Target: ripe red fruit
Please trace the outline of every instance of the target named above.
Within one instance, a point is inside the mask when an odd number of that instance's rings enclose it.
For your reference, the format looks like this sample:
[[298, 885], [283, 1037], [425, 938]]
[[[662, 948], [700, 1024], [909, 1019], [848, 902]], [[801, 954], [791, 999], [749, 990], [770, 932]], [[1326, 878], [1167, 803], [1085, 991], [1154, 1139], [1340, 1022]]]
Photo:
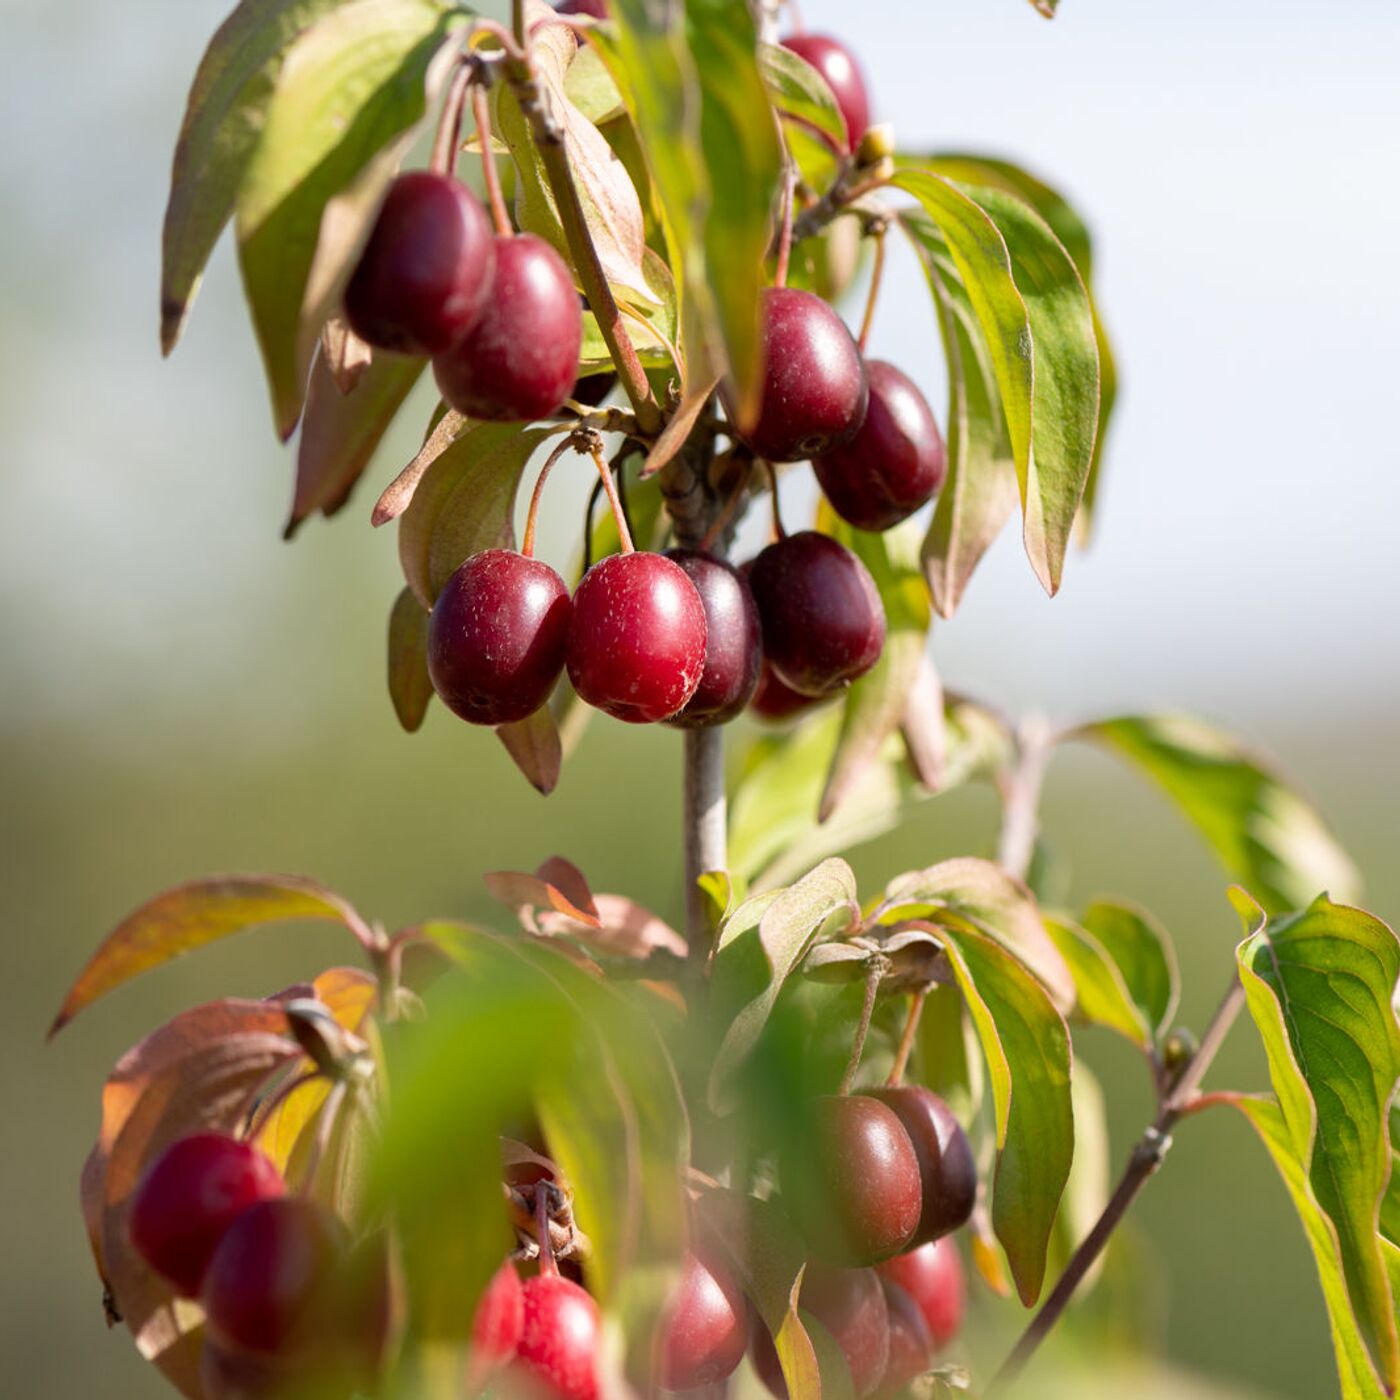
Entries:
[[933, 1339], [925, 1319], [914, 1301], [907, 1291], [887, 1279], [882, 1278], [890, 1330], [889, 1360], [879, 1393], [881, 1400], [892, 1400], [904, 1394], [908, 1385], [931, 1367], [933, 1355]]
[[490, 549], [470, 557], [450, 578], [434, 605], [429, 626], [428, 667], [435, 690], [451, 711], [473, 724], [498, 725], [523, 719], [545, 704], [563, 669], [572, 610], [566, 585], [555, 569], [510, 549]]
[[864, 423], [850, 442], [813, 460], [813, 468], [827, 500], [842, 518], [861, 530], [882, 531], [900, 522], [926, 503], [942, 486], [947, 470], [946, 447], [925, 398], [909, 378], [888, 362], [868, 360], [865, 367], [869, 386], [869, 403]]
[[[799, 1307], [814, 1316], [832, 1336], [848, 1364], [856, 1397], [872, 1396], [885, 1375], [890, 1353], [890, 1329], [885, 1295], [877, 1275], [870, 1269], [833, 1269], [810, 1263], [802, 1282]], [[787, 1392], [771, 1337], [763, 1323], [755, 1323], [751, 1354], [756, 1370], [766, 1386], [780, 1400], [786, 1400]]]
[[827, 304], [811, 292], [787, 288], [771, 288], [764, 291], [761, 307], [764, 365], [759, 416], [753, 428], [742, 436], [758, 457], [777, 462], [797, 461], [828, 452], [854, 436], [866, 414], [868, 390], [862, 358], [846, 325]]
[[706, 615], [707, 639], [703, 670], [698, 687], [687, 705], [668, 722], [676, 727], [693, 728], [727, 723], [741, 713], [757, 687], [762, 658], [760, 624], [748, 583], [731, 564], [698, 550], [672, 549], [664, 556], [678, 564], [695, 586]]
[[338, 1288], [348, 1254], [346, 1232], [340, 1220], [323, 1206], [300, 1196], [260, 1201], [243, 1212], [224, 1234], [210, 1261], [201, 1292], [209, 1338], [225, 1352], [282, 1357], [323, 1356], [336, 1359], [343, 1353], [347, 1323], [337, 1316]]
[[885, 615], [878, 591], [865, 565], [841, 543], [813, 530], [790, 535], [765, 548], [754, 560], [749, 580], [761, 620], [764, 654], [780, 680], [798, 693], [815, 697], [828, 694], [868, 671], [880, 659], [885, 637]]
[[521, 1341], [524, 1325], [524, 1291], [513, 1263], [507, 1259], [498, 1269], [479, 1300], [472, 1326], [470, 1363], [468, 1369], [468, 1390], [474, 1393], [513, 1358]]
[[343, 297], [346, 315], [353, 331], [374, 347], [416, 355], [434, 355], [449, 349], [473, 329], [491, 297], [496, 258], [495, 243], [489, 218], [472, 192], [451, 176], [416, 170], [396, 178]]
[[966, 1224], [975, 1203], [977, 1185], [976, 1164], [967, 1135], [947, 1104], [937, 1095], [921, 1085], [877, 1088], [869, 1092], [894, 1112], [909, 1135], [919, 1162], [922, 1190], [922, 1213], [911, 1244], [924, 1244], [946, 1235]]
[[906, 1290], [914, 1300], [927, 1323], [936, 1345], [943, 1346], [953, 1339], [961, 1328], [966, 1302], [966, 1284], [962, 1260], [952, 1239], [946, 1238], [920, 1246], [881, 1264], [878, 1269], [882, 1275]]
[[556, 7], [557, 12], [561, 14], [586, 15], [602, 20], [608, 18], [606, 0], [562, 0]]
[[601, 1322], [596, 1303], [581, 1286], [559, 1275], [546, 1273], [526, 1280], [523, 1285], [523, 1327], [514, 1366], [526, 1381], [545, 1387], [547, 1394], [560, 1400], [597, 1400], [601, 1390], [597, 1372]]
[[469, 417], [497, 421], [526, 421], [552, 417], [570, 394], [577, 377], [582, 328], [581, 305], [568, 268], [553, 248], [535, 235], [523, 234], [494, 240], [496, 268], [490, 300], [472, 330], [452, 348], [434, 357], [433, 368], [439, 389], [450, 406]]
[[657, 1342], [658, 1382], [667, 1391], [686, 1391], [725, 1380], [742, 1360], [748, 1340], [748, 1310], [744, 1295], [729, 1270], [711, 1256], [702, 1257], [692, 1253], [686, 1258], [679, 1284], [669, 1301], [659, 1327]]
[[185, 1296], [197, 1296], [211, 1257], [224, 1233], [243, 1211], [257, 1202], [283, 1195], [286, 1187], [274, 1163], [254, 1146], [219, 1133], [198, 1133], [173, 1143], [147, 1167], [134, 1193], [128, 1224], [131, 1242], [143, 1259]]
[[675, 714], [694, 696], [704, 670], [707, 636], [705, 611], [697, 590], [679, 565], [658, 553], [637, 552], [607, 556], [591, 567], [575, 590], [566, 664], [575, 690], [584, 701], [622, 720], [635, 723], [657, 722]]
[[762, 664], [758, 683], [748, 708], [760, 719], [773, 722], [780, 722], [805, 712], [820, 702], [818, 697], [802, 695], [788, 687], [776, 674], [766, 659]]
[[847, 150], [854, 152], [869, 124], [870, 108], [866, 86], [860, 70], [850, 50], [836, 39], [820, 34], [803, 33], [790, 36], [781, 41], [782, 46], [795, 53], [816, 69], [827, 82], [845, 119], [848, 135]]
[[826, 1261], [846, 1265], [870, 1264], [889, 1257], [907, 1245], [920, 1221], [921, 1195], [918, 1160], [909, 1136], [894, 1113], [876, 1099], [862, 1095], [823, 1097], [813, 1105], [813, 1130], [800, 1149], [785, 1153], [781, 1165], [782, 1197], [814, 1255]]

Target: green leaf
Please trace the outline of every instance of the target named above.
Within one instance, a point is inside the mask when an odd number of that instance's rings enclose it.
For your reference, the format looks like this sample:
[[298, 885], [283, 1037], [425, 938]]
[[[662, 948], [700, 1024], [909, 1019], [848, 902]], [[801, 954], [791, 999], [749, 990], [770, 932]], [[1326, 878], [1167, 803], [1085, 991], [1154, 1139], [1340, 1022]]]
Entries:
[[424, 607], [431, 609], [440, 590], [465, 559], [487, 548], [513, 546], [515, 499], [521, 476], [535, 448], [561, 429], [527, 429], [512, 423], [481, 423], [456, 437], [433, 459], [423, 473], [399, 524], [399, 554], [406, 581]]
[[1068, 1029], [1040, 982], [995, 940], [966, 921], [951, 916], [940, 927], [951, 964], [977, 1030], [993, 1089], [998, 1153], [993, 1200], [993, 1225], [1007, 1255], [1020, 1298], [1028, 1307], [1036, 1301], [1043, 1284], [1050, 1237], [1074, 1153], [1074, 1128], [1070, 1084], [1071, 1050]]
[[1141, 1048], [1150, 1050], [1154, 1042], [1154, 1036], [1132, 995], [1120, 970], [1100, 941], [1071, 919], [1046, 916], [1045, 927], [1070, 969], [1075, 985], [1075, 1015], [1086, 1022], [1113, 1030]]
[[331, 921], [343, 924], [366, 946], [373, 940], [364, 921], [345, 899], [314, 881], [297, 876], [229, 876], [206, 877], [165, 891], [130, 914], [104, 940], [71, 987], [49, 1033], [53, 1035], [84, 1008], [140, 974], [208, 944], [264, 923], [288, 921]]
[[313, 363], [298, 446], [295, 496], [283, 538], [291, 538], [305, 519], [319, 508], [328, 518], [344, 506], [388, 428], [426, 366], [422, 360], [377, 353], [348, 393], [336, 385], [323, 351], [318, 351]]
[[1272, 1098], [1240, 1096], [1232, 1101], [1250, 1123], [1269, 1152], [1287, 1188], [1302, 1223], [1315, 1260], [1327, 1310], [1339, 1375], [1341, 1400], [1383, 1400], [1384, 1392], [1377, 1380], [1349, 1301], [1347, 1286], [1338, 1258], [1336, 1239], [1327, 1216], [1318, 1206], [1306, 1173], [1295, 1154], [1290, 1133], [1279, 1106]]
[[427, 665], [428, 626], [430, 614], [406, 586], [398, 595], [391, 610], [388, 631], [388, 686], [391, 700], [400, 723], [407, 733], [416, 732], [421, 726], [434, 693]]
[[826, 137], [838, 150], [845, 151], [848, 147], [848, 134], [844, 115], [828, 83], [819, 71], [797, 54], [779, 44], [761, 43], [758, 48], [759, 66], [773, 106], [786, 117], [793, 118]]
[[788, 888], [751, 897], [739, 905], [725, 920], [720, 929], [714, 958], [711, 996], [716, 1026], [725, 1027], [709, 1079], [709, 1101], [716, 1112], [725, 1111], [731, 1101], [730, 1077], [755, 1046], [784, 985], [828, 920], [841, 910], [858, 910], [855, 877], [845, 860], [829, 858]]
[[1099, 900], [1089, 906], [1080, 917], [1080, 924], [1098, 943], [1111, 960], [1154, 1039], [1163, 1035], [1170, 1029], [1179, 998], [1179, 974], [1173, 945], [1167, 931], [1143, 910], [1121, 901]]
[[285, 437], [293, 430], [301, 409], [307, 370], [322, 325], [333, 310], [382, 197], [428, 108], [430, 96], [446, 76], [448, 36], [468, 18], [437, 0], [354, 0], [323, 15], [288, 51], [267, 109], [264, 131], [239, 187], [236, 214], [240, 268], [266, 370], [277, 430]]
[[1391, 1392], [1400, 1381], [1400, 1337], [1397, 1333], [1396, 1308], [1377, 1231], [1380, 1205], [1390, 1178], [1392, 1159], [1387, 1127], [1400, 1069], [1400, 1029], [1393, 1004], [1400, 973], [1400, 943], [1386, 925], [1366, 912], [1334, 904], [1322, 895], [1304, 912], [1269, 920], [1239, 946], [1238, 961], [1249, 1008], [1265, 1044], [1272, 1079], [1295, 1158], [1306, 1171], [1314, 1199], [1335, 1230], [1340, 1260], [1356, 1323], [1384, 1387]]
[[[1111, 1190], [1107, 1105], [1100, 1083], [1080, 1058], [1072, 1064], [1071, 1081], [1074, 1134], [1074, 1156], [1052, 1235], [1050, 1272], [1059, 1274], [1101, 1216]], [[1104, 1272], [1105, 1257], [1101, 1255], [1080, 1284], [1080, 1298], [1098, 1283]]]
[[898, 222], [909, 237], [924, 270], [934, 300], [945, 354], [949, 386], [947, 433], [948, 471], [923, 546], [923, 558], [938, 613], [945, 618], [954, 615], [973, 571], [1014, 510], [1017, 498], [1016, 468], [990, 353], [967, 291], [937, 225], [923, 210], [902, 212]]
[[917, 1054], [917, 1074], [909, 1077], [934, 1091], [948, 1103], [961, 1122], [968, 1123], [975, 1119], [982, 1106], [985, 1086], [982, 1060], [978, 1051], [975, 1031], [966, 1015], [963, 998], [956, 987], [935, 984], [926, 994], [918, 1027]]
[[213, 247], [234, 210], [236, 194], [258, 142], [284, 52], [298, 34], [341, 0], [241, 0], [211, 39], [194, 78], [176, 146], [162, 238], [161, 337], [162, 353], [169, 354], [179, 339]]
[[856, 530], [842, 522], [824, 505], [819, 526], [855, 552], [870, 571], [884, 604], [887, 635], [882, 653], [874, 668], [851, 684], [843, 701], [841, 730], [818, 810], [818, 821], [828, 820], [903, 721], [926, 648], [931, 617], [928, 588], [919, 565], [917, 536], [904, 527], [878, 534]]
[[1119, 717], [1085, 726], [1073, 736], [1098, 741], [1139, 768], [1167, 793], [1202, 835], [1229, 874], [1241, 882], [1272, 913], [1303, 907], [1324, 889], [1343, 902], [1359, 896], [1360, 875], [1323, 824], [1315, 809], [1284, 785], [1278, 775], [1229, 736], [1194, 717], [1173, 715]]

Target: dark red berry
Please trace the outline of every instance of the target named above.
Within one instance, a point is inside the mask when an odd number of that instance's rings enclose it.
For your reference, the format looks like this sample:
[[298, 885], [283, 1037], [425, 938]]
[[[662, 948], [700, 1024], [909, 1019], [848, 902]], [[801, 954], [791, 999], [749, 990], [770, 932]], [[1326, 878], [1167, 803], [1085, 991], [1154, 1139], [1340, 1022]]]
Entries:
[[663, 1390], [685, 1391], [726, 1380], [742, 1360], [748, 1340], [748, 1311], [744, 1296], [731, 1272], [711, 1255], [703, 1258], [693, 1253], [686, 1257], [680, 1281], [664, 1312], [657, 1339], [658, 1379]]
[[261, 1201], [245, 1210], [224, 1234], [209, 1263], [201, 1295], [206, 1314], [208, 1334], [215, 1346], [227, 1352], [287, 1358], [315, 1355], [340, 1356], [348, 1323], [339, 1313], [339, 1287], [348, 1252], [345, 1228], [337, 1217], [321, 1205], [300, 1196]]
[[563, 1400], [596, 1400], [600, 1393], [598, 1366], [601, 1324], [597, 1304], [581, 1286], [560, 1275], [542, 1274], [523, 1282], [523, 1326], [515, 1363], [525, 1383], [543, 1387], [548, 1396]]
[[129, 1219], [131, 1243], [146, 1262], [185, 1296], [198, 1296], [210, 1259], [224, 1233], [245, 1209], [259, 1201], [284, 1195], [285, 1185], [275, 1164], [256, 1147], [220, 1133], [199, 1133], [174, 1142], [148, 1166], [134, 1193]]
[[[871, 1269], [834, 1269], [810, 1263], [803, 1278], [798, 1306], [815, 1317], [831, 1335], [847, 1362], [856, 1397], [872, 1396], [886, 1373], [890, 1350], [890, 1330], [885, 1295], [877, 1275]], [[769, 1330], [760, 1322], [754, 1325], [751, 1355], [761, 1380], [779, 1400], [786, 1400], [787, 1392]]]
[[961, 1328], [966, 1300], [965, 1276], [961, 1257], [951, 1238], [946, 1237], [933, 1243], [922, 1245], [881, 1264], [879, 1270], [882, 1275], [900, 1286], [913, 1298], [926, 1321], [936, 1346], [944, 1346], [955, 1337]]
[[602, 20], [608, 18], [608, 14], [606, 0], [562, 0], [556, 7], [558, 14], [587, 15]]
[[310, 1386], [324, 1378], [317, 1374], [309, 1374], [304, 1363], [226, 1350], [207, 1339], [200, 1356], [200, 1383], [204, 1400], [291, 1400], [314, 1393]]
[[762, 720], [773, 722], [781, 722], [805, 712], [820, 703], [820, 698], [800, 694], [788, 687], [776, 674], [766, 660], [761, 667], [759, 680], [749, 707], [752, 713]]
[[789, 288], [770, 288], [763, 293], [761, 309], [764, 367], [758, 420], [743, 438], [759, 457], [778, 462], [797, 461], [827, 452], [854, 437], [866, 413], [868, 391], [862, 358], [846, 325], [828, 305], [813, 293]]
[[922, 506], [941, 488], [946, 475], [947, 460], [944, 442], [926, 400], [911, 380], [893, 365], [877, 360], [866, 361], [869, 403], [864, 423], [850, 442], [812, 460], [821, 488], [838, 515], [861, 530], [882, 531], [900, 522]]
[[803, 33], [790, 36], [781, 41], [782, 45], [802, 58], [819, 72], [830, 87], [845, 120], [848, 136], [847, 150], [854, 152], [869, 124], [870, 110], [866, 86], [860, 70], [850, 50], [836, 39], [821, 34]]
[[435, 355], [450, 349], [473, 329], [491, 297], [496, 257], [495, 242], [489, 218], [472, 192], [451, 176], [416, 170], [395, 179], [344, 296], [346, 317], [356, 334], [376, 348], [418, 355]]
[[728, 723], [745, 709], [757, 686], [762, 657], [760, 625], [750, 589], [740, 572], [728, 563], [702, 551], [672, 549], [664, 556], [678, 564], [694, 584], [706, 613], [707, 637], [704, 665], [699, 685], [688, 704], [668, 722], [684, 729]]
[[889, 1322], [890, 1339], [889, 1358], [884, 1378], [878, 1393], [882, 1400], [892, 1400], [906, 1394], [906, 1389], [912, 1381], [929, 1370], [933, 1359], [933, 1339], [927, 1324], [917, 1305], [907, 1291], [887, 1279], [882, 1278]]
[[451, 577], [434, 604], [429, 627], [428, 668], [435, 690], [451, 711], [474, 724], [497, 725], [521, 720], [543, 706], [563, 670], [572, 611], [566, 585], [555, 569], [512, 550], [490, 549], [470, 557]]
[[704, 668], [707, 636], [705, 611], [698, 592], [681, 566], [658, 553], [637, 552], [607, 556], [591, 567], [575, 591], [566, 665], [575, 690], [584, 701], [622, 720], [636, 723], [657, 722], [678, 713], [696, 692]]
[[433, 364], [438, 387], [448, 404], [468, 417], [497, 421], [526, 421], [553, 416], [570, 394], [577, 376], [582, 330], [580, 301], [567, 266], [551, 246], [532, 234], [495, 239], [496, 266], [491, 298], [472, 331], [451, 349], [435, 357]]
[[881, 656], [885, 635], [885, 615], [878, 591], [865, 565], [840, 542], [814, 531], [804, 531], [785, 537], [766, 548], [756, 558], [748, 578], [761, 619], [764, 655], [778, 676], [791, 689], [808, 696], [827, 695], [868, 671]]
[[785, 1152], [781, 1165], [782, 1197], [814, 1255], [829, 1262], [847, 1265], [870, 1264], [889, 1257], [907, 1245], [920, 1220], [921, 1194], [918, 1160], [909, 1136], [894, 1113], [878, 1100], [862, 1095], [824, 1097], [813, 1105], [812, 1131], [799, 1150]]
[[521, 1341], [524, 1325], [524, 1292], [513, 1262], [506, 1260], [497, 1271], [480, 1298], [472, 1324], [470, 1364], [468, 1370], [468, 1391], [475, 1393], [514, 1357]]
[[977, 1186], [976, 1164], [968, 1137], [948, 1105], [937, 1095], [921, 1085], [878, 1088], [869, 1092], [894, 1112], [909, 1135], [919, 1162], [922, 1190], [922, 1213], [911, 1244], [922, 1244], [940, 1238], [967, 1223], [975, 1203]]

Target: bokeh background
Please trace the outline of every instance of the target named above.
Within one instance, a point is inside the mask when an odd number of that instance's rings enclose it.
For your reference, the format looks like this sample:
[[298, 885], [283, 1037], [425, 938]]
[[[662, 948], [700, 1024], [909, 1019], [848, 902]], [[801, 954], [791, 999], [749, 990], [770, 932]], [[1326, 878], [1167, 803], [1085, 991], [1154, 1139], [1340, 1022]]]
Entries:
[[[566, 852], [595, 880], [678, 914], [677, 737], [598, 721], [547, 803], [524, 786], [493, 739], [434, 712], [419, 736], [399, 733], [384, 692], [384, 625], [398, 582], [394, 539], [367, 526], [372, 495], [411, 452], [422, 413], [408, 416], [345, 515], [281, 543], [292, 463], [273, 436], [228, 244], [216, 255], [184, 345], [163, 364], [156, 343], [158, 237], [170, 151], [190, 75], [226, 0], [129, 0], [121, 6], [6, 0], [0, 11], [0, 481], [0, 880], [3, 891], [0, 1394], [29, 1397], [138, 1397], [160, 1393], [121, 1333], [107, 1334], [76, 1205], [77, 1170], [95, 1129], [99, 1082], [118, 1053], [164, 1015], [216, 994], [269, 992], [352, 951], [333, 935], [303, 928], [254, 934], [122, 990], [46, 1047], [43, 1032], [68, 980], [105, 930], [153, 891], [219, 869], [300, 871], [320, 877], [390, 924], [431, 913], [488, 914], [478, 875]], [[1098, 239], [1099, 287], [1125, 377], [1093, 550], [1072, 560], [1060, 598], [1043, 598], [1010, 531], [977, 577], [963, 612], [935, 638], [940, 669], [959, 689], [1064, 718], [1167, 705], [1199, 709], [1281, 756], [1368, 874], [1370, 906], [1400, 918], [1400, 664], [1396, 370], [1400, 14], [1388, 0], [1179, 0], [1169, 7], [1068, 0], [1050, 25], [1019, 0], [805, 1], [806, 21], [852, 40], [905, 149], [962, 147], [1006, 154], [1053, 178], [1087, 211]], [[1213, 1388], [1099, 1376], [1099, 1394], [1322, 1397], [1336, 1387], [1312, 1265], [1273, 1171], [1240, 1122], [1194, 1120], [1135, 1212], [1136, 1249], [1167, 1277], [1150, 1325], [1173, 1368], [1214, 1377]], [[1187, 984], [1181, 1019], [1200, 1027], [1227, 978], [1236, 928], [1219, 871], [1161, 800], [1098, 756], [1073, 752], [1056, 763], [1047, 789], [1047, 833], [1071, 872], [1073, 898], [1119, 892], [1154, 908], [1179, 939]], [[862, 880], [992, 844], [995, 811], [985, 791], [929, 803], [900, 836], [855, 853]], [[942, 396], [934, 323], [914, 267], [895, 259], [874, 344]], [[1087, 1036], [1082, 1049], [1112, 1096], [1115, 1160], [1147, 1119], [1146, 1087], [1129, 1051]], [[1263, 1084], [1245, 1033], [1221, 1061], [1219, 1078]], [[575, 525], [562, 504], [547, 548], [562, 562]]]

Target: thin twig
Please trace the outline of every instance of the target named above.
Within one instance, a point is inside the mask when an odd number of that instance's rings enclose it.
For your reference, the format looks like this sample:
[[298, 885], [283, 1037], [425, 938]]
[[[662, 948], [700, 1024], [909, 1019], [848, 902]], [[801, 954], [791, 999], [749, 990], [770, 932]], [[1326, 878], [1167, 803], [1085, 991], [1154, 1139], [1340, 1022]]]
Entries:
[[901, 1084], [916, 1038], [917, 1030], [927, 995], [927, 988], [920, 988], [912, 994], [906, 1021], [891, 1069], [886, 1081], [887, 1086], [893, 1087]]
[[544, 463], [537, 477], [528, 508], [522, 543], [521, 552], [527, 558], [533, 557], [538, 516], [545, 484], [555, 465], [566, 452], [578, 447], [572, 434], [556, 446]]
[[504, 199], [494, 152], [492, 148], [492, 132], [489, 107], [489, 94], [484, 87], [477, 85], [472, 91], [472, 105], [480, 149], [483, 177], [495, 230], [498, 236], [509, 237], [514, 231]]
[[786, 287], [793, 236], [794, 209], [797, 174], [795, 165], [789, 165], [785, 176], [774, 285], [779, 288]]
[[865, 993], [860, 1020], [857, 1026], [850, 1056], [838, 1092], [844, 1096], [850, 1092], [859, 1069], [874, 1010], [880, 983], [888, 969], [888, 960], [881, 955], [875, 955], [870, 959], [865, 986]]
[[875, 312], [884, 272], [888, 224], [882, 221], [875, 226], [871, 233], [875, 246], [870, 285], [858, 341], [859, 350], [864, 354], [872, 330]]
[[622, 553], [627, 554], [636, 551], [626, 510], [622, 501], [616, 480], [604, 455], [601, 440], [592, 430], [585, 430], [590, 437], [586, 448], [598, 471], [612, 511], [618, 531]]
[[430, 159], [430, 168], [436, 173], [450, 176], [455, 170], [466, 92], [473, 79], [473, 71], [469, 62], [463, 62], [454, 75], [446, 97], [435, 134]]
[[787, 533], [781, 518], [776, 470], [772, 462], [765, 458], [754, 459], [767, 475], [770, 489], [773, 533], [777, 540], [786, 539]]

